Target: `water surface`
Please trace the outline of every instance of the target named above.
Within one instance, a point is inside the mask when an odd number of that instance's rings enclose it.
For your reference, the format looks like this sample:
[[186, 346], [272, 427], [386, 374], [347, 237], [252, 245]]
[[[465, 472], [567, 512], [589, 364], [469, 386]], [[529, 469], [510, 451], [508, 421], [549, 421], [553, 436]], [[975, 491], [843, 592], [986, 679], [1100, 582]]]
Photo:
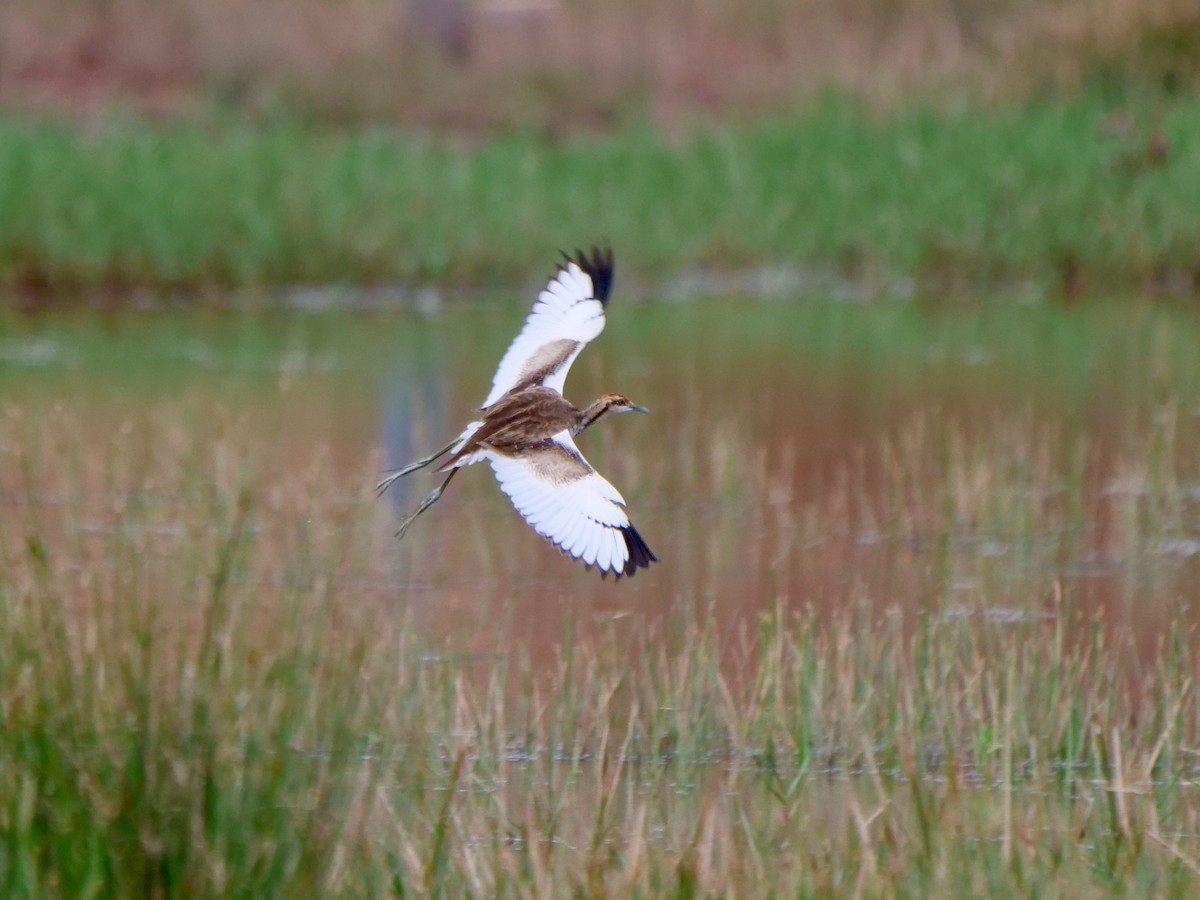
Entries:
[[[847, 609], [991, 621], [1032, 628], [1065, 613], [1129, 627], [1147, 648], [1189, 610], [1200, 569], [1200, 331], [1191, 312], [1114, 298], [1067, 308], [997, 299], [950, 307], [916, 302], [861, 306], [819, 299], [722, 297], [687, 303], [613, 304], [607, 330], [580, 358], [567, 381], [567, 397], [581, 406], [603, 390], [620, 390], [651, 409], [652, 416], [608, 419], [579, 439], [584, 454], [626, 497], [631, 518], [662, 562], [632, 579], [605, 580], [566, 559], [523, 524], [484, 466], [463, 473], [401, 543], [391, 537], [399, 518], [435, 485], [435, 476], [420, 472], [380, 501], [369, 491], [381, 470], [424, 455], [456, 435], [486, 394], [494, 368], [528, 307], [516, 296], [490, 303], [453, 303], [434, 311], [154, 315], [7, 321], [0, 339], [0, 508], [10, 551], [35, 529], [66, 556], [102, 560], [117, 573], [136, 556], [141, 577], [160, 591], [192, 590], [208, 565], [194, 550], [198, 532], [228, 524], [212, 497], [244, 485], [252, 494], [256, 560], [238, 577], [261, 580], [264, 596], [280, 597], [319, 576], [328, 579], [338, 603], [376, 603], [383, 615], [408, 615], [436, 640], [452, 635], [480, 654], [492, 649], [498, 627], [551, 657], [570, 628], [669, 629], [678, 616], [707, 611], [722, 628], [752, 631], [758, 614], [781, 606], [828, 616]], [[113, 534], [126, 549], [114, 558]]]

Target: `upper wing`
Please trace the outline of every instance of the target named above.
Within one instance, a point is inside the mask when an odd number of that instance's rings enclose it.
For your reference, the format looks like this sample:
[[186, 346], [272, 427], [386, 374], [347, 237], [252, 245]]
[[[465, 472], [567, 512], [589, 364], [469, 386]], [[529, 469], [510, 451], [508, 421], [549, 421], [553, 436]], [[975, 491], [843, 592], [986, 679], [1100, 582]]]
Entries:
[[605, 326], [604, 309], [611, 287], [613, 275], [612, 251], [593, 248], [591, 257], [581, 251], [566, 259], [537, 299], [521, 331], [504, 356], [495, 374], [491, 391], [483, 405], [485, 409], [512, 389], [540, 383], [561, 393], [567, 372], [584, 345], [599, 335]]
[[620, 493], [585, 461], [565, 430], [534, 451], [516, 457], [490, 453], [491, 464], [502, 489], [528, 523], [539, 533], [590, 568], [594, 564], [604, 575], [608, 572], [631, 576], [657, 559], [630, 523]]

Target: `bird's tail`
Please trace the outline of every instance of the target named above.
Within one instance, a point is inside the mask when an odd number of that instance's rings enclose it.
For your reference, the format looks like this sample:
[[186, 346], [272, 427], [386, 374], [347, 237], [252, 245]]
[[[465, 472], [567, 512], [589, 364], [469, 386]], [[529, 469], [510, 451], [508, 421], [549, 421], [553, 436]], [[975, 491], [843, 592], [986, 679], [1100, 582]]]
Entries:
[[[398, 469], [389, 472], [387, 476], [376, 485], [376, 496], [381, 495], [397, 480], [420, 469], [431, 465], [446, 454], [459, 448], [474, 432], [483, 423], [479, 422], [473, 422], [467, 426], [462, 434], [436, 453], [428, 457], [416, 461]], [[454, 469], [478, 461], [474, 458], [455, 460]]]
[[468, 425], [454, 443], [455, 452], [450, 459], [441, 465], [436, 471], [444, 472], [469, 466], [486, 458], [486, 452], [481, 448], [474, 449], [464, 454], [463, 451], [474, 434], [482, 425], [483, 421], [475, 421]]

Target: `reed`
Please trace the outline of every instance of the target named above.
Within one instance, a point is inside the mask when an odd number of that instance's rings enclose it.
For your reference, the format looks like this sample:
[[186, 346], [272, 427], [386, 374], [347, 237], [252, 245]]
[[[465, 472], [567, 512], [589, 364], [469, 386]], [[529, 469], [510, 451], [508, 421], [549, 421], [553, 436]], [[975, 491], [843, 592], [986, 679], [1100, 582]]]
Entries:
[[[1182, 606], [1147, 647], [1130, 626], [1083, 603], [1081, 581], [1053, 575], [1063, 544], [1090, 545], [1095, 486], [1057, 431], [1021, 414], [975, 431], [926, 413], [862, 452], [872, 479], [833, 480], [821, 502], [798, 507], [772, 501], [788, 483], [740, 443], [743, 431], [709, 432], [685, 488], [738, 528], [764, 574], [835, 551], [838, 535], [876, 527], [899, 547], [937, 541], [938, 553], [912, 558], [922, 571], [877, 592], [866, 571], [841, 583], [838, 610], [805, 604], [805, 583], [781, 579], [756, 614], [730, 622], [710, 589], [721, 527], [697, 518], [690, 582], [686, 542], [672, 539], [670, 614], [588, 615], [559, 599], [562, 630], [553, 648], [524, 641], [517, 622], [482, 628], [481, 606], [404, 568], [371, 488], [379, 461], [334, 468], [324, 446], [279, 465], [273, 450], [234, 428], [236, 417], [196, 425], [194, 402], [164, 404], [96, 448], [83, 406], [44, 407], [9, 397], [0, 409], [0, 878], [4, 896], [490, 896], [763, 894], [964, 896], [1011, 892], [1103, 896], [1190, 895], [1200, 878], [1200, 804], [1194, 792], [1200, 721], [1194, 627]], [[1130, 437], [1109, 547], [1133, 579], [1171, 565], [1153, 548], [1195, 519], [1192, 466], [1167, 415], [1142, 438]], [[636, 449], [605, 448], [615, 469], [645, 472], [640, 491], [669, 490], [657, 469], [637, 469]], [[450, 602], [472, 613], [440, 625], [432, 611]], [[989, 554], [987, 536], [1009, 539], [1002, 565]], [[503, 554], [512, 538], [499, 529], [485, 538]], [[467, 547], [459, 558], [475, 566], [484, 551]]]
[[663, 280], [691, 272], [769, 272], [802, 284], [839, 284], [860, 298], [930, 293], [961, 296], [985, 288], [1072, 296], [1119, 287], [1160, 294], [1191, 294], [1198, 260], [1194, 212], [1200, 191], [1200, 102], [1185, 93], [1164, 101], [1153, 114], [1097, 89], [1070, 100], [1036, 102], [1014, 109], [947, 112], [911, 106], [880, 118], [843, 96], [828, 98], [802, 114], [727, 129], [699, 126], [680, 139], [638, 124], [598, 137], [559, 141], [527, 131], [496, 136], [473, 145], [380, 128], [340, 134], [298, 124], [204, 127], [113, 121], [91, 132], [6, 116], [0, 123], [0, 278], [8, 302], [52, 305], [87, 298], [117, 308], [131, 303], [228, 303], [226, 288], [241, 287], [240, 304], [281, 285], [335, 283], [477, 287], [482, 283], [525, 283], [564, 243], [607, 239], [619, 255], [622, 291], [641, 280], [644, 295], [663, 292]]

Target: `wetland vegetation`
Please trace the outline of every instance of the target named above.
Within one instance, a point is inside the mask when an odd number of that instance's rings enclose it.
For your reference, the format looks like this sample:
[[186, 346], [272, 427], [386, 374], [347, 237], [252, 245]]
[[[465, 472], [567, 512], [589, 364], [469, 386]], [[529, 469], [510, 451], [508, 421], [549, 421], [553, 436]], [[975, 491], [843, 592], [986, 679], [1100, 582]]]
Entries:
[[577, 568], [522, 526], [485, 471], [470, 473], [399, 546], [390, 535], [414, 493], [394, 507], [370, 494], [379, 469], [443, 438], [474, 403], [525, 304], [453, 304], [431, 318], [414, 312], [12, 321], [0, 361], [0, 686], [0, 881], [7, 896], [79, 895], [701, 895], [774, 889], [830, 896], [1037, 892], [1101, 896], [1188, 895], [1200, 876], [1195, 624], [1200, 363], [1191, 311], [1112, 301], [1075, 307], [1007, 302], [931, 314], [918, 305], [720, 298], [683, 305], [625, 305], [571, 376], [569, 394], [613, 383], [654, 405], [651, 418], [590, 433], [583, 451], [624, 490], [663, 563], [615, 586]]
[[[450, 56], [429, 50], [394, 0], [291, 3], [286, 17], [268, 0], [15, 0], [0, 10], [0, 895], [7, 897], [976, 896], [1193, 897], [1200, 885], [1200, 656], [1195, 585], [1200, 581], [1200, 124], [1197, 11], [1192, 0], [918, 0], [473, 4], [483, 24]], [[616, 585], [570, 563], [524, 526], [485, 469], [465, 473], [399, 544], [395, 525], [429, 487], [418, 475], [380, 500], [371, 493], [381, 471], [444, 445], [477, 404], [557, 250], [607, 239], [618, 256], [609, 327], [571, 370], [569, 400], [620, 389], [653, 411], [588, 431], [580, 448], [624, 493], [660, 563]]]
[[926, 292], [964, 294], [1023, 286], [1038, 295], [1077, 295], [1100, 287], [1191, 296], [1200, 282], [1200, 100], [1191, 95], [1162, 101], [1153, 113], [1141, 113], [1137, 96], [1110, 97], [1098, 90], [1071, 99], [1035, 102], [1004, 110], [908, 108], [885, 114], [871, 113], [847, 96], [829, 96], [802, 114], [733, 127], [696, 126], [676, 138], [637, 124], [600, 136], [552, 140], [531, 131], [500, 134], [474, 143], [412, 135], [378, 127], [340, 135], [301, 125], [148, 125], [115, 121], [86, 132], [53, 124], [0, 119], [0, 280], [15, 298], [40, 306], [99, 294], [107, 305], [125, 305], [133, 288], [185, 293], [192, 303], [217, 300], [219, 289], [296, 283], [471, 284], [524, 281], [542, 271], [566, 241], [609, 239], [620, 254], [624, 285], [639, 277], [650, 292], [680, 273], [762, 268], [834, 274], [869, 296], [910, 295], [914, 279]]

